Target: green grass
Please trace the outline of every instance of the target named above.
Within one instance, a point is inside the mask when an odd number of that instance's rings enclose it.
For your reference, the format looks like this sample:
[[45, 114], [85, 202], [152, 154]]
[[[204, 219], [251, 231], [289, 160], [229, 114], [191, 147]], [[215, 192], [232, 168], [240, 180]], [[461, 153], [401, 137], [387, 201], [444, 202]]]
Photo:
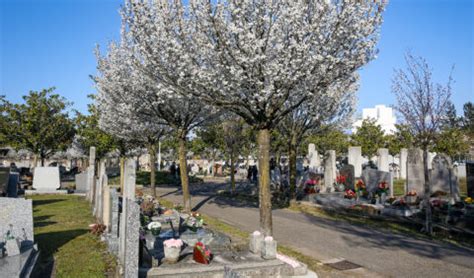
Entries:
[[113, 257], [107, 253], [105, 244], [96, 236], [89, 233], [88, 225], [94, 222], [89, 204], [83, 197], [67, 195], [38, 195], [30, 197], [33, 199], [33, 208], [35, 240], [38, 244], [40, 252], [40, 257], [34, 272], [34, 277], [105, 277], [108, 273], [112, 273], [115, 268], [115, 261]]
[[[156, 180], [156, 185], [164, 185], [175, 184], [179, 183], [179, 178], [177, 179], [172, 176], [169, 172], [163, 171], [157, 171], [155, 176]], [[149, 185], [150, 183], [150, 172], [148, 171], [138, 171], [136, 175], [136, 184], [141, 185]], [[120, 184], [120, 176], [116, 176], [109, 179], [108, 182], [110, 184]], [[189, 182], [192, 183], [197, 183], [202, 182], [204, 181], [200, 178], [194, 176], [190, 176], [189, 178]]]

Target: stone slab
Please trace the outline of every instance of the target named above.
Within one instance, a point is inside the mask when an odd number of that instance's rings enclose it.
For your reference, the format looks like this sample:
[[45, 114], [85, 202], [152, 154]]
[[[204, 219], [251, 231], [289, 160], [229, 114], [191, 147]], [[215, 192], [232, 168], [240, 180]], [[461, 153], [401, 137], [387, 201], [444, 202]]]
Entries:
[[0, 258], [0, 278], [23, 277], [30, 277], [31, 273], [38, 258], [39, 254], [38, 247], [35, 245], [25, 250], [20, 254], [16, 256]]
[[4, 241], [3, 236], [10, 230], [12, 231], [12, 235], [19, 240], [22, 247], [32, 245], [34, 241], [33, 218], [32, 211], [33, 213], [32, 200], [28, 200], [16, 198], [8, 198], [0, 197], [0, 234], [1, 236], [0, 241]]
[[83, 193], [87, 192], [87, 186], [88, 176], [88, 172], [86, 171], [75, 175], [75, 188], [76, 186], [75, 192]]
[[35, 167], [34, 169], [33, 184], [33, 188], [38, 191], [51, 191], [56, 190], [60, 188], [60, 175], [58, 167]]
[[406, 180], [407, 188], [406, 192], [410, 191], [415, 190], [418, 196], [423, 197], [424, 195], [424, 184], [425, 180], [424, 176], [423, 155], [423, 151], [417, 148], [413, 148], [408, 150], [407, 163], [407, 182]]
[[125, 255], [126, 253], [124, 267], [125, 271], [124, 278], [137, 278], [139, 271], [139, 245], [140, 231], [139, 233], [140, 225], [140, 207], [137, 203], [133, 202], [128, 203], [126, 222], [127, 221], [125, 238], [126, 236]]

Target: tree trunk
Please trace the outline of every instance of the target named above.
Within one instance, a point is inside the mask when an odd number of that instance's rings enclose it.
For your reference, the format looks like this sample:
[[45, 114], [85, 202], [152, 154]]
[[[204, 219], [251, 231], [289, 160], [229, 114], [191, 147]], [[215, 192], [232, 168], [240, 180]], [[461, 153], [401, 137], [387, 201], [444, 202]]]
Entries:
[[428, 165], [428, 149], [425, 147], [423, 150], [424, 172], [424, 177], [425, 181], [424, 188], [424, 195], [425, 212], [426, 216], [425, 221], [425, 232], [429, 234], [430, 235], [432, 235], [433, 231], [432, 220], [432, 213], [430, 201], [431, 190], [430, 185], [430, 181]]
[[180, 174], [182, 189], [183, 197], [183, 201], [184, 211], [189, 212], [191, 211], [191, 204], [189, 188], [189, 184], [187, 168], [186, 153], [186, 139], [185, 135], [180, 135], [179, 138], [179, 160]]
[[121, 194], [123, 194], [124, 180], [125, 176], [124, 178], [125, 160], [125, 158], [124, 157], [120, 157], [120, 190]]
[[41, 167], [44, 167], [45, 161], [45, 157], [43, 153], [40, 154], [41, 163]]
[[33, 156], [33, 163], [32, 168], [38, 167], [37, 166], [38, 160], [38, 156], [39, 155], [35, 154]]
[[231, 164], [230, 168], [231, 174], [231, 191], [233, 195], [235, 192], [235, 175], [234, 154], [234, 150], [231, 150], [230, 159], [230, 164]]
[[262, 233], [266, 236], [272, 236], [272, 207], [271, 200], [269, 159], [270, 145], [270, 129], [262, 129], [258, 131], [258, 138], [257, 138], [259, 149], [259, 157], [258, 161], [259, 165], [259, 198], [260, 220], [260, 228]]
[[289, 144], [289, 175], [290, 195], [290, 200], [292, 201], [296, 199], [296, 187], [297, 171], [296, 167], [297, 161], [297, 149], [295, 140], [292, 138]]
[[148, 148], [150, 168], [150, 186], [152, 193], [152, 195], [155, 199], [156, 197], [156, 190], [155, 186], [156, 182], [155, 178], [156, 172], [156, 163], [155, 165], [156, 159], [156, 153], [155, 148], [153, 145], [149, 145]]

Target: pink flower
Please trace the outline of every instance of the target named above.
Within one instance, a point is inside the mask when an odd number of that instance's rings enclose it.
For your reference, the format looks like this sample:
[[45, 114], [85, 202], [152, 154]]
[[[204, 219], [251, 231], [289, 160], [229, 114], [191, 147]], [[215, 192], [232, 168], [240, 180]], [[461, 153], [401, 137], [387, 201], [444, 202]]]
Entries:
[[163, 242], [165, 243], [163, 243], [165, 247], [167, 247], [172, 248], [170, 247], [178, 248], [182, 247], [183, 243], [184, 242], [180, 239], [170, 239], [165, 241]]

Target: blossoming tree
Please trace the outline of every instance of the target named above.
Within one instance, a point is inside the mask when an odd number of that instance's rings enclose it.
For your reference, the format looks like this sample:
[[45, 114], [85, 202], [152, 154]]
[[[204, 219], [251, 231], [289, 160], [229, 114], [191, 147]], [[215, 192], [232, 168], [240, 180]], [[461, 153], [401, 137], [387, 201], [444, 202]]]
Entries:
[[[323, 91], [334, 83], [352, 77], [355, 71], [375, 57], [375, 47], [385, 5], [385, 1], [355, 1], [337, 0], [315, 1], [294, 1], [290, 0], [272, 1], [231, 0], [227, 1], [191, 1], [186, 5], [181, 1], [147, 1], [127, 0], [122, 13], [127, 37], [132, 41], [140, 59], [147, 67], [146, 75], [171, 88], [170, 93], [196, 97], [216, 106], [222, 107], [240, 116], [258, 131], [259, 165], [260, 171], [259, 186], [260, 226], [265, 235], [272, 235], [272, 228], [269, 161], [270, 132], [282, 118], [312, 97], [312, 91]], [[293, 105], [285, 105], [291, 97]]]

